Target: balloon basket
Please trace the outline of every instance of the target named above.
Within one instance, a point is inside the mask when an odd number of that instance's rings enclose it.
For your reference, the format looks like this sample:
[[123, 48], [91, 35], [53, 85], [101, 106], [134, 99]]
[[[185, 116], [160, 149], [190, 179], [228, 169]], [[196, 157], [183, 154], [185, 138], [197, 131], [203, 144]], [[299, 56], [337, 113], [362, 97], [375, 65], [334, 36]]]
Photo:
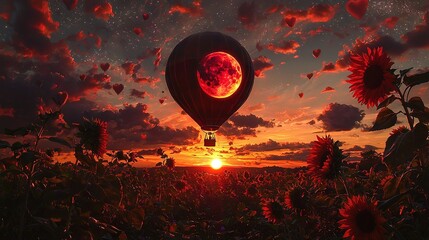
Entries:
[[205, 132], [204, 130], [205, 135], [204, 140], [204, 146], [209, 147], [214, 147], [216, 144], [215, 132]]

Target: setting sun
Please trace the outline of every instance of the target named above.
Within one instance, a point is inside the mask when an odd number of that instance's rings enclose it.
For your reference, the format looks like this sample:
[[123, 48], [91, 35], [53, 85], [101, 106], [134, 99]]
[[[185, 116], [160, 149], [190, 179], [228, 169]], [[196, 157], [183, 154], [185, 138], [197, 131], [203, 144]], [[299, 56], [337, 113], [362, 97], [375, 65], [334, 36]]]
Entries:
[[221, 160], [217, 159], [213, 159], [211, 163], [211, 167], [216, 170], [221, 168], [222, 166], [223, 165]]

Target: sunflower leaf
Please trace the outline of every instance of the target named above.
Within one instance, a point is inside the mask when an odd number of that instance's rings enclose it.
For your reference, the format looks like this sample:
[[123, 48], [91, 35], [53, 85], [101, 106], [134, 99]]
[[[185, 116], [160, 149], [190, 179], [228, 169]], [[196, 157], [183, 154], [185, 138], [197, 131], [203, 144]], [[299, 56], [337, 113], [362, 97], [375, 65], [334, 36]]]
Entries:
[[414, 110], [423, 111], [425, 110], [425, 106], [421, 98], [419, 97], [412, 97], [406, 104], [406, 106], [410, 108], [414, 111]]
[[404, 80], [403, 81], [405, 85], [410, 86], [415, 86], [424, 83], [429, 82], [429, 72], [424, 72], [426, 73], [421, 73], [409, 76], [407, 75], [404, 76]]
[[419, 119], [420, 122], [425, 123], [429, 123], [429, 109], [428, 107], [424, 107], [426, 108], [422, 111], [418, 110], [414, 110], [411, 114], [411, 116], [412, 116]]
[[397, 96], [392, 95], [390, 96], [384, 100], [377, 106], [377, 110], [378, 110], [382, 108], [386, 107], [392, 103], [399, 98], [395, 97]]
[[413, 67], [409, 68], [403, 70], [400, 70], [400, 74], [401, 76], [405, 76], [407, 73], [413, 69]]
[[395, 125], [397, 121], [397, 114], [390, 109], [386, 107], [385, 106], [378, 114], [376, 120], [373, 127], [369, 130], [372, 131], [373, 131], [385, 129], [389, 128]]
[[408, 131], [404, 133], [398, 133], [391, 136], [387, 139], [386, 144], [385, 150], [383, 156], [383, 162], [391, 169], [395, 169], [399, 165], [410, 162], [413, 158], [416, 150], [424, 145], [428, 136], [428, 128], [422, 123], [418, 123], [413, 129], [412, 131]]

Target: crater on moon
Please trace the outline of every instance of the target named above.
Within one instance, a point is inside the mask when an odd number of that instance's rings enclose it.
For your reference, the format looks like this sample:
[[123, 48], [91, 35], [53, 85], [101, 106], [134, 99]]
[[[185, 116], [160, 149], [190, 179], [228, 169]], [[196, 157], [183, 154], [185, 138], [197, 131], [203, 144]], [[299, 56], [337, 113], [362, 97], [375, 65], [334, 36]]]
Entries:
[[214, 52], [205, 56], [200, 62], [197, 71], [197, 78], [200, 86], [203, 91], [210, 96], [216, 98], [226, 98], [234, 94], [239, 87], [241, 83], [242, 79], [242, 73], [241, 66], [235, 58], [229, 54], [224, 52]]

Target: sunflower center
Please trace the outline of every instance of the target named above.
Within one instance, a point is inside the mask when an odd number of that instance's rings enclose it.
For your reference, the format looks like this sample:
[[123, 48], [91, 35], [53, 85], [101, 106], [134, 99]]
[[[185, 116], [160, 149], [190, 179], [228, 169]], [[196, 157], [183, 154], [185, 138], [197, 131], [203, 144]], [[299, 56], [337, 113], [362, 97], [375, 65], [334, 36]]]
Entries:
[[356, 223], [358, 227], [361, 231], [365, 233], [369, 233], [373, 232], [376, 226], [376, 224], [374, 216], [370, 210], [366, 209], [364, 209], [356, 214]]
[[365, 88], [374, 89], [379, 87], [382, 83], [384, 79], [384, 72], [381, 66], [373, 64], [368, 66], [364, 73], [363, 79]]

